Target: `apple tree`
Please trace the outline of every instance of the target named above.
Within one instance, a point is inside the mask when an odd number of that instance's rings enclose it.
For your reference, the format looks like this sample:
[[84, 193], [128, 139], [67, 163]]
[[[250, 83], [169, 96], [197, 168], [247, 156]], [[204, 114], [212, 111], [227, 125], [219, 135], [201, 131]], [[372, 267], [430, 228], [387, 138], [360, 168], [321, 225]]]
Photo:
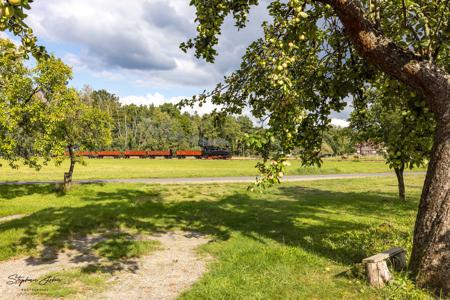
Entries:
[[[7, 160], [12, 167], [18, 167], [18, 162], [22, 160], [25, 164], [38, 169], [49, 161], [54, 155], [58, 155], [58, 142], [51, 147], [52, 134], [56, 122], [61, 116], [54, 113], [53, 104], [59, 101], [66, 90], [66, 85], [71, 76], [71, 70], [59, 60], [52, 57], [41, 61], [35, 66], [30, 68], [25, 66], [23, 55], [12, 42], [6, 39], [0, 39], [0, 155]], [[59, 154], [64, 153], [63, 149]]]
[[25, 67], [23, 54], [10, 40], [0, 39], [0, 155], [13, 167], [18, 167], [20, 160], [31, 167], [38, 169], [47, 164], [53, 159], [58, 165], [64, 160], [66, 149], [70, 155], [70, 167], [66, 177], [67, 185], [70, 185], [75, 164], [80, 159], [75, 156], [74, 148], [85, 149], [92, 149], [108, 145], [111, 139], [110, 118], [108, 114], [82, 101], [77, 91], [67, 86], [68, 82], [72, 76], [72, 70], [60, 60], [50, 56], [40, 59], [34, 67]]
[[[269, 0], [268, 11], [273, 20], [262, 24], [264, 35], [252, 43], [243, 57], [240, 69], [231, 74], [211, 92], [205, 92], [193, 101], [202, 102], [210, 99], [213, 103], [222, 105], [227, 113], [239, 113], [248, 106], [256, 117], [268, 117], [270, 129], [261, 140], [266, 146], [259, 149], [269, 149], [273, 141], [279, 142], [280, 146], [272, 158], [265, 156], [267, 160], [283, 161], [286, 155], [296, 147], [302, 148], [302, 162], [320, 164], [319, 154], [323, 133], [330, 121], [329, 117], [331, 110], [340, 111], [345, 105], [345, 100], [357, 97], [380, 76], [387, 76], [404, 84], [417, 101], [424, 103], [436, 120], [433, 146], [416, 222], [410, 269], [418, 285], [448, 294], [450, 290], [450, 115], [449, 35], [450, 3], [444, 0], [431, 1], [411, 0], [386, 1], [374, 0], [293, 0], [285, 1]], [[190, 4], [196, 7], [197, 37], [180, 45], [184, 51], [194, 47], [196, 56], [212, 63], [217, 53], [216, 47], [222, 27], [227, 16], [232, 16], [238, 28], [245, 27], [251, 7], [259, 4], [258, 0], [218, 0], [212, 1], [192, 0]], [[271, 163], [264, 170], [268, 179], [280, 173], [281, 164]]]
[[354, 139], [360, 142], [370, 141], [383, 146], [383, 154], [389, 167], [394, 170], [398, 180], [399, 198], [405, 201], [404, 169], [424, 166], [430, 157], [432, 145], [432, 138], [435, 128], [434, 116], [426, 106], [425, 101], [414, 95], [399, 82], [391, 80], [385, 80], [366, 88], [362, 94], [353, 101], [355, 109], [350, 118], [350, 125], [354, 133]]

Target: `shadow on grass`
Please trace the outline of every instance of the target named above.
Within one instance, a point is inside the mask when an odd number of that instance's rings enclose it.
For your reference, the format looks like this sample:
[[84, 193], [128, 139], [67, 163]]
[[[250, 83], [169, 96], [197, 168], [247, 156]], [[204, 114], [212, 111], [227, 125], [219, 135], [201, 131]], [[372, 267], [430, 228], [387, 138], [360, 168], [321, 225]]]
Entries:
[[160, 192], [151, 191], [147, 192], [133, 189], [118, 189], [111, 192], [91, 191], [83, 194], [82, 200], [87, 202], [85, 206], [75, 207], [48, 208], [21, 219], [0, 224], [0, 233], [11, 230], [24, 230], [24, 236], [12, 246], [14, 251], [35, 249], [39, 245], [45, 247], [39, 256], [47, 258], [47, 263], [52, 263], [61, 249], [67, 246], [68, 241], [94, 234], [115, 231], [119, 232], [125, 228], [151, 234], [177, 229], [212, 235], [218, 240], [227, 240], [233, 232], [264, 242], [269, 239], [288, 245], [302, 248], [307, 251], [346, 264], [357, 262], [366, 255], [357, 245], [361, 244], [361, 234], [369, 229], [374, 218], [378, 224], [391, 220], [395, 216], [401, 217], [413, 215], [417, 205], [414, 201], [403, 203], [396, 200], [395, 194], [381, 193], [346, 193], [287, 186], [274, 191], [268, 198], [256, 198], [252, 195], [243, 192], [221, 197], [215, 201], [207, 200], [196, 200], [176, 202], [166, 201]]
[[19, 197], [27, 196], [36, 194], [38, 195], [42, 195], [55, 194], [60, 197], [64, 195], [60, 186], [56, 184], [30, 185], [16, 185], [12, 184], [10, 185], [0, 185], [0, 199], [5, 199], [10, 200]]

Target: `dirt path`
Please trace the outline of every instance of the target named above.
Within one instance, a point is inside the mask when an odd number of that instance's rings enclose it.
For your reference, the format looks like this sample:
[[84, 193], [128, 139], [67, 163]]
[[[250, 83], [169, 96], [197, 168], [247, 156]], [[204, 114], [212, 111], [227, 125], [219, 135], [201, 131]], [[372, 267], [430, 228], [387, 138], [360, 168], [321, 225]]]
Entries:
[[[105, 292], [99, 295], [89, 295], [91, 299], [174, 299], [201, 277], [206, 270], [206, 260], [199, 258], [194, 250], [199, 246], [207, 243], [209, 239], [203, 236], [192, 233], [180, 232], [170, 232], [157, 236], [146, 237], [146, 239], [155, 240], [161, 242], [162, 248], [148, 256], [136, 260], [136, 266], [133, 270], [116, 273], [110, 281], [111, 287]], [[94, 244], [102, 240], [102, 237], [96, 236], [72, 242], [76, 249], [57, 254], [56, 259], [50, 263], [36, 261], [31, 258], [18, 259], [0, 263], [0, 300], [12, 299], [25, 300], [38, 299], [29, 294], [25, 289], [29, 288], [29, 283], [23, 283], [22, 287], [17, 284], [10, 285], [18, 275], [24, 278], [36, 279], [49, 273], [79, 267], [98, 262], [99, 258], [92, 256], [90, 249]]]
[[[113, 183], [135, 183], [158, 184], [200, 184], [223, 183], [250, 183], [255, 181], [255, 177], [205, 177], [201, 178], [152, 178], [148, 179], [144, 178], [140, 179], [109, 179], [87, 180], [77, 180], [73, 183], [82, 184]], [[311, 175], [301, 175], [287, 176], [282, 179], [283, 182], [295, 182], [320, 180], [341, 179], [367, 178], [374, 177], [384, 177], [395, 176], [394, 172], [388, 172], [384, 173], [366, 173], [344, 174]], [[0, 182], [0, 185], [27, 185], [50, 184], [60, 184], [60, 181], [16, 181], [14, 182]], [[424, 175], [426, 172], [406, 172], [404, 176], [413, 175]]]
[[4, 217], [0, 217], [0, 223], [5, 222], [6, 222], [22, 218], [26, 216], [27, 215], [21, 214], [17, 214], [19, 215], [12, 215]]
[[209, 241], [207, 238], [192, 233], [188, 234], [180, 232], [168, 233], [151, 239], [159, 241], [162, 245], [163, 249], [154, 253], [140, 261], [138, 270], [134, 273], [122, 273], [116, 280], [115, 285], [103, 294], [98, 297], [101, 299], [147, 299], [151, 300], [174, 299], [201, 277], [206, 270], [206, 264], [204, 259], [200, 259], [195, 253], [195, 249]]

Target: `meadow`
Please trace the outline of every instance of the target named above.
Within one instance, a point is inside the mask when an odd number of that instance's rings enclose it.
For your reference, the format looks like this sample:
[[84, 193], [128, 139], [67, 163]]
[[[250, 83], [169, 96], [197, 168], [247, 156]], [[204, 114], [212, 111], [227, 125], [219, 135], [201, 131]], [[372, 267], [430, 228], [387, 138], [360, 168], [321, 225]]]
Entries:
[[[0, 261], [31, 255], [39, 257], [49, 252], [54, 253], [67, 247], [69, 241], [75, 237], [115, 232], [131, 235], [138, 235], [177, 230], [194, 231], [210, 236], [212, 241], [198, 250], [200, 255], [207, 255], [213, 258], [208, 264], [208, 271], [192, 288], [181, 295], [182, 299], [428, 299], [426, 292], [415, 289], [405, 274], [396, 274], [396, 281], [380, 291], [369, 287], [361, 275], [359, 263], [363, 258], [394, 246], [404, 247], [410, 253], [412, 232], [424, 176], [412, 175], [406, 177], [407, 202], [397, 200], [397, 185], [394, 177], [289, 183], [271, 188], [263, 194], [247, 192], [245, 184], [222, 184], [175, 186], [132, 184], [101, 184], [76, 186], [66, 194], [58, 193], [53, 185], [23, 186], [0, 186], [0, 216], [25, 215], [19, 219], [0, 222]], [[68, 290], [62, 287], [52, 290], [50, 296], [74, 296], [81, 291], [108, 289], [108, 281], [113, 275], [101, 268], [85, 268], [60, 274], [80, 289]], [[158, 245], [140, 245], [127, 242], [115, 236], [112, 242], [105, 242], [95, 248], [106, 254], [116, 253], [140, 255], [151, 252]], [[175, 162], [182, 164], [192, 162]]]
[[[255, 167], [257, 160], [228, 160], [224, 161], [218, 160], [180, 160], [176, 159], [170, 160], [158, 159], [154, 160], [148, 159], [85, 159], [86, 165], [77, 164], [74, 173], [74, 180], [97, 179], [118, 179], [141, 178], [176, 178], [209, 177], [256, 176], [258, 173]], [[313, 167], [302, 167], [299, 161], [291, 160], [291, 165], [287, 171], [287, 175], [333, 174], [390, 172], [390, 170], [383, 160], [347, 160], [325, 159], [321, 168]], [[4, 166], [0, 167], [0, 181], [33, 181], [62, 180], [64, 172], [68, 171], [68, 160], [60, 166], [56, 166], [52, 163], [38, 171], [25, 166], [15, 169], [10, 168], [4, 161], [0, 162]], [[424, 168], [418, 168], [413, 171], [424, 171]]]

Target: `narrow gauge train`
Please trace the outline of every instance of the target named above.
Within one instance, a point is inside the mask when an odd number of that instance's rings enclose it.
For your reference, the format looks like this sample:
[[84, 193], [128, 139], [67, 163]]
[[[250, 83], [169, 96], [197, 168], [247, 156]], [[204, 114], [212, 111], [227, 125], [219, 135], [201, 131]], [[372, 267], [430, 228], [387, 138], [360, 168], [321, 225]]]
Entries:
[[229, 150], [217, 147], [208, 146], [203, 148], [203, 150], [182, 150], [174, 151], [170, 150], [156, 151], [141, 151], [137, 150], [117, 151], [82, 151], [76, 152], [76, 155], [91, 158], [96, 158], [101, 159], [106, 157], [118, 159], [121, 158], [141, 158], [143, 159], [148, 158], [153, 159], [159, 157], [170, 159], [174, 158], [183, 159], [190, 157], [201, 159], [231, 159], [231, 153]]

